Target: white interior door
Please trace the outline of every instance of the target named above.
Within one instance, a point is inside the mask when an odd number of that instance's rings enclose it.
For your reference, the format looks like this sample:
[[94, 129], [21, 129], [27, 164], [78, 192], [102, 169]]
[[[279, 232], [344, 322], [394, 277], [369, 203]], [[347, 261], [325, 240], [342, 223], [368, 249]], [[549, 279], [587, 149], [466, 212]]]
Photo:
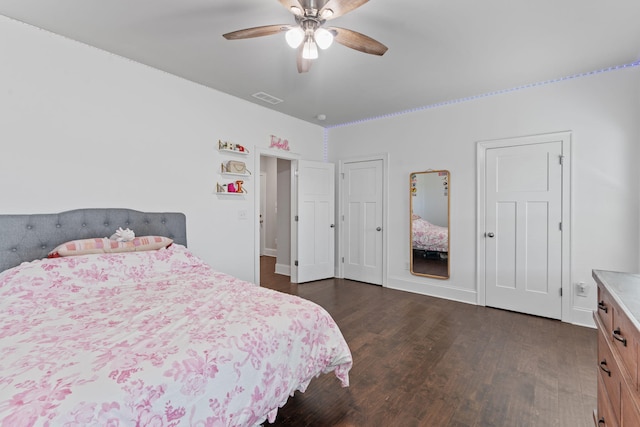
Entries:
[[381, 285], [383, 277], [383, 235], [382, 231], [383, 199], [383, 160], [378, 160], [344, 163], [343, 168], [342, 182], [343, 192], [343, 207], [344, 211], [342, 222], [344, 228], [343, 269], [345, 278], [374, 284]]
[[297, 201], [297, 282], [300, 283], [334, 277], [335, 264], [334, 255], [335, 228], [334, 171], [334, 164], [328, 163], [298, 160], [297, 190], [298, 194]]
[[561, 318], [562, 302], [562, 141], [553, 141], [487, 149], [486, 153], [485, 226], [484, 230], [485, 247], [486, 305], [557, 319]]

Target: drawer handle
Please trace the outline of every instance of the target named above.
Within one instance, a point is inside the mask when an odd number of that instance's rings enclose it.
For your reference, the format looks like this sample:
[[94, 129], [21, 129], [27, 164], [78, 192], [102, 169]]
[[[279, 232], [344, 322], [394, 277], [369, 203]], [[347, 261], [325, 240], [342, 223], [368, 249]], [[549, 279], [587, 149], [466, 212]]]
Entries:
[[616, 328], [613, 332], [613, 338], [622, 343], [626, 348], [627, 345], [627, 339], [620, 336], [621, 334], [620, 328]]
[[598, 308], [606, 313], [608, 313], [608, 308], [604, 302], [603, 300], [598, 302]]
[[606, 425], [606, 423], [604, 417], [601, 417], [598, 421], [598, 426], [602, 425]]
[[602, 360], [599, 364], [600, 369], [606, 373], [607, 373], [608, 376], [611, 377], [611, 370], [608, 369], [606, 359], [604, 360]]

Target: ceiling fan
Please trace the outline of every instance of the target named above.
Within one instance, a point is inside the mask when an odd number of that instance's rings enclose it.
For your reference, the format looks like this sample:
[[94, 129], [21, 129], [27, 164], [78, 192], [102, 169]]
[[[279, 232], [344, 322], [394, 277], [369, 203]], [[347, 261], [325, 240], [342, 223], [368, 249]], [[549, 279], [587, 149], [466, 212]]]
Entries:
[[367, 36], [352, 30], [335, 27], [324, 27], [325, 22], [343, 15], [365, 4], [369, 0], [277, 0], [293, 14], [297, 25], [269, 25], [244, 29], [224, 34], [223, 37], [228, 40], [244, 39], [265, 36], [285, 32], [286, 40], [291, 47], [298, 49], [297, 58], [297, 64], [298, 72], [303, 73], [309, 71], [313, 59], [318, 58], [318, 48], [326, 49], [335, 41], [345, 46], [362, 52], [381, 56], [387, 51], [387, 47], [379, 42]]

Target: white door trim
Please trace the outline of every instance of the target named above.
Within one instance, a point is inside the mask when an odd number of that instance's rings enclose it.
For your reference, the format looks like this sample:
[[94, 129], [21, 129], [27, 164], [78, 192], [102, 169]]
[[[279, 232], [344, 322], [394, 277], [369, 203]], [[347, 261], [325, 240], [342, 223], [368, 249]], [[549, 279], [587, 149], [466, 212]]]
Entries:
[[[254, 274], [253, 283], [260, 285], [260, 229], [259, 225], [261, 192], [259, 182], [258, 185], [254, 185], [254, 254]], [[259, 177], [261, 172], [261, 164], [260, 159], [262, 155], [266, 156], [284, 159], [297, 162], [300, 158], [300, 154], [266, 148], [254, 147], [254, 176]], [[291, 263], [297, 256], [297, 248], [294, 244], [297, 238], [297, 230], [292, 220], [291, 231]], [[294, 190], [294, 182], [293, 175], [294, 165], [292, 165], [291, 207], [297, 206], [297, 194]]]
[[485, 202], [486, 182], [486, 153], [488, 149], [533, 144], [541, 142], [546, 139], [551, 138], [562, 141], [563, 168], [562, 173], [562, 264], [562, 321], [572, 323], [572, 315], [573, 295], [571, 283], [571, 208], [572, 204], [571, 185], [571, 131], [550, 133], [477, 142], [477, 213], [476, 235], [477, 271], [476, 277], [477, 287], [477, 305], [486, 305], [485, 256], [484, 229], [486, 210]]
[[387, 288], [388, 254], [388, 240], [387, 229], [389, 213], [388, 212], [388, 175], [389, 153], [383, 153], [366, 156], [356, 157], [352, 157], [340, 160], [338, 164], [336, 179], [339, 183], [337, 187], [338, 213], [337, 222], [339, 227], [336, 263], [336, 277], [344, 278], [344, 266], [340, 261], [344, 255], [344, 245], [345, 239], [343, 222], [342, 218], [344, 214], [344, 206], [343, 199], [345, 190], [343, 186], [344, 182], [341, 178], [344, 171], [344, 163], [351, 163], [378, 160], [382, 160], [383, 185], [382, 204], [383, 219], [382, 222], [383, 243], [382, 254], [382, 286]]

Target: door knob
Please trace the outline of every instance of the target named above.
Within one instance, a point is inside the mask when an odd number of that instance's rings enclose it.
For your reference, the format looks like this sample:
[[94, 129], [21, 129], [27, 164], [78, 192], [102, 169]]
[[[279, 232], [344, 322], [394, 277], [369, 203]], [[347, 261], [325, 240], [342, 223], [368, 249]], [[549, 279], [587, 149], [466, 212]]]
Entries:
[[334, 228], [335, 226], [335, 224], [331, 224], [330, 227], [330, 228]]
[[376, 230], [376, 231], [380, 231], [383, 229], [381, 227], [377, 227]]
[[492, 232], [488, 232], [487, 234], [486, 232], [486, 236], [490, 238], [492, 238], [496, 235]]

